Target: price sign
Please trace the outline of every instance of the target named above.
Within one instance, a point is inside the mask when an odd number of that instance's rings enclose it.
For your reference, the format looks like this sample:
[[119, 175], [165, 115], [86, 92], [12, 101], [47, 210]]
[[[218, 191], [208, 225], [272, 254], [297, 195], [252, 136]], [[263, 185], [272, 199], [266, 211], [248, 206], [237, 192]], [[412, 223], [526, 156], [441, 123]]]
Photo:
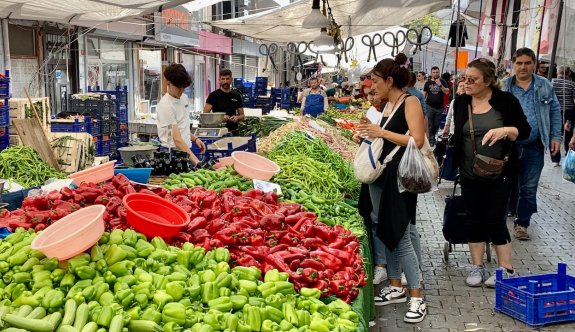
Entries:
[[278, 195], [281, 195], [282, 193], [281, 187], [277, 184], [260, 180], [253, 179], [253, 183], [254, 185], [254, 189], [257, 189], [267, 193], [270, 192], [274, 192]]
[[322, 133], [326, 133], [326, 129], [320, 125], [315, 121], [311, 120], [309, 123], [311, 127], [317, 130]]

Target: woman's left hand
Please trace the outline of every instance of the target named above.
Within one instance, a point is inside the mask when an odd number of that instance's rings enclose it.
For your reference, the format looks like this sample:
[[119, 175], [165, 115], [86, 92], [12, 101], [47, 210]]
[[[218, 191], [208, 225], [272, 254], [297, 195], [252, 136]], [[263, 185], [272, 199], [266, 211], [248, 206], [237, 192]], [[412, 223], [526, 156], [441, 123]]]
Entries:
[[383, 137], [383, 132], [384, 130], [377, 124], [359, 124], [357, 128], [357, 132], [363, 137]]
[[500, 140], [504, 140], [507, 136], [507, 134], [504, 128], [496, 128], [488, 131], [484, 136], [482, 141], [482, 145], [486, 145], [487, 142], [489, 142], [489, 146], [493, 146], [496, 142]]

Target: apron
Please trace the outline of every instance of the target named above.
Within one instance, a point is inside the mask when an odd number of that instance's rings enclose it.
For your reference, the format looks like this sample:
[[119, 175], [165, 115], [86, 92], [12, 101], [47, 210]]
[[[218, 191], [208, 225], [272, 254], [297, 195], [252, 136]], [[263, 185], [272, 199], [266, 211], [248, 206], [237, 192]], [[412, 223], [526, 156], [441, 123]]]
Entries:
[[304, 114], [308, 114], [313, 117], [316, 117], [324, 112], [324, 99], [323, 95], [319, 94], [309, 94], [306, 98], [305, 105]]

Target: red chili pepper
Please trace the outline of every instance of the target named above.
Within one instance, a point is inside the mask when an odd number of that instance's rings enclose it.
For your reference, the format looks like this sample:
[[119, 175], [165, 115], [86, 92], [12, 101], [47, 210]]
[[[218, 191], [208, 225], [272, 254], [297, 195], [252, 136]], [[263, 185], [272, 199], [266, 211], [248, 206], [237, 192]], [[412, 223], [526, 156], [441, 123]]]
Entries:
[[290, 246], [295, 246], [300, 245], [301, 241], [301, 239], [291, 233], [288, 233], [280, 239], [279, 243], [282, 244], [286, 244]]
[[352, 255], [345, 251], [333, 248], [331, 248], [327, 246], [321, 246], [320, 249], [346, 262], [351, 262], [353, 257]]
[[211, 247], [219, 248], [220, 247], [225, 247], [225, 245], [222, 241], [215, 239], [211, 238], [209, 243]]
[[263, 202], [270, 205], [277, 205], [278, 203], [278, 197], [276, 193], [274, 192], [270, 192], [265, 194], [264, 193]]
[[[223, 220], [219, 218], [215, 218], [208, 223], [207, 229], [210, 234], [213, 234], [222, 229], [226, 224]], [[209, 220], [208, 218], [205, 219]]]
[[255, 258], [248, 254], [242, 254], [237, 260], [238, 265], [245, 266], [247, 267], [254, 266], [259, 268], [260, 264], [258, 262]]
[[37, 232], [38, 232], [45, 229], [47, 227], [46, 224], [38, 224], [34, 227], [34, 231]]
[[321, 250], [318, 250], [310, 252], [310, 256], [315, 260], [321, 261], [327, 267], [334, 270], [339, 270], [342, 264], [342, 261], [338, 258], [329, 253], [326, 252]]
[[347, 295], [346, 290], [346, 281], [344, 280], [336, 280], [332, 279], [329, 283], [329, 290], [334, 294], [339, 296], [343, 296]]
[[290, 269], [293, 271], [297, 271], [300, 267], [300, 260], [298, 259], [296, 259], [292, 261], [289, 265]]
[[319, 248], [320, 247], [324, 245], [325, 245], [324, 241], [318, 238], [314, 237], [315, 238], [307, 238], [303, 239], [302, 243], [304, 247], [311, 249]]
[[120, 206], [119, 206], [116, 212], [117, 212], [117, 216], [123, 220], [124, 221], [126, 220], [127, 214], [127, 209], [122, 205]]
[[287, 251], [281, 251], [274, 253], [274, 254], [278, 255], [283, 258], [283, 260], [287, 263], [288, 263], [296, 259], [302, 260], [306, 258], [306, 256], [302, 254], [298, 253], [294, 253]]
[[[316, 217], [314, 213], [308, 212], [299, 212], [301, 213], [292, 214], [286, 217], [285, 219], [286, 223], [291, 224], [295, 224], [299, 222], [301, 220], [305, 218], [312, 219]], [[289, 205], [285, 203], [284, 207], [287, 207], [289, 210]]]
[[182, 195], [187, 196], [188, 194], [188, 189], [186, 188], [178, 188], [170, 191], [170, 195], [175, 196], [180, 196]]
[[288, 264], [276, 253], [272, 254], [270, 254], [265, 257], [266, 262], [274, 266], [281, 272], [287, 272], [292, 280], [298, 280], [302, 278], [302, 276], [292, 271], [291, 270]]
[[241, 246], [239, 249], [243, 252], [248, 254], [253, 257], [257, 259], [264, 260], [270, 255], [269, 248], [265, 246], [261, 246], [257, 247], [253, 246]]
[[94, 204], [102, 205], [106, 205], [108, 203], [109, 199], [106, 195], [100, 195], [95, 199]]
[[116, 174], [112, 179], [112, 184], [117, 188], [121, 186], [122, 184], [129, 183], [129, 180], [125, 175], [121, 174]]
[[47, 199], [50, 201], [54, 201], [62, 199], [62, 195], [57, 191], [53, 191], [49, 193], [48, 192]]
[[275, 253], [275, 252], [288, 250], [289, 246], [286, 244], [281, 244], [274, 247], [270, 248], [270, 253]]
[[203, 229], [196, 229], [196, 230], [192, 232], [192, 237], [195, 242], [200, 242], [207, 238], [208, 240], [211, 236], [210, 234], [207, 230]]
[[190, 233], [197, 229], [204, 228], [208, 225], [208, 221], [203, 217], [197, 217], [193, 219], [192, 219], [190, 223], [188, 225], [186, 229], [187, 232]]
[[273, 214], [271, 215], [265, 215], [260, 222], [261, 227], [267, 230], [280, 230], [285, 228], [285, 218], [281, 215]]
[[235, 217], [231, 220], [233, 220], [233, 223], [238, 223], [242, 224], [247, 228], [254, 229], [259, 228], [260, 224], [257, 221], [250, 217], [245, 216], [243, 217]]
[[324, 264], [319, 261], [318, 261], [311, 259], [304, 259], [300, 264], [302, 268], [310, 268], [314, 269], [318, 271], [324, 271], [325, 267]]
[[256, 234], [250, 234], [250, 244], [254, 246], [261, 246], [265, 245], [265, 241], [263, 237], [263, 236]]
[[342, 248], [348, 244], [348, 240], [340, 236], [335, 241], [328, 244], [328, 247], [333, 248], [339, 249]]
[[309, 285], [320, 290], [321, 292], [321, 296], [324, 297], [328, 296], [329, 294], [329, 284], [327, 281], [323, 280], [317, 280], [313, 285]]
[[73, 197], [74, 192], [69, 187], [65, 187], [61, 189], [60, 192], [61, 193], [63, 198], [65, 199], [69, 199]]
[[253, 198], [253, 199], [261, 201], [264, 197], [265, 193], [263, 191], [255, 189], [247, 191], [242, 195], [245, 197]]
[[0, 209], [0, 218], [7, 218], [11, 216], [10, 210], [9, 212], [7, 209]]
[[309, 268], [304, 268], [302, 271], [302, 276], [304, 280], [310, 283], [315, 283], [317, 280], [318, 282], [318, 273], [316, 270]]
[[125, 186], [124, 192], [127, 194], [136, 193], [136, 191], [133, 185], [129, 184], [130, 185]]
[[220, 191], [221, 195], [230, 194], [234, 196], [242, 196], [242, 192], [240, 190], [233, 188], [225, 188]]

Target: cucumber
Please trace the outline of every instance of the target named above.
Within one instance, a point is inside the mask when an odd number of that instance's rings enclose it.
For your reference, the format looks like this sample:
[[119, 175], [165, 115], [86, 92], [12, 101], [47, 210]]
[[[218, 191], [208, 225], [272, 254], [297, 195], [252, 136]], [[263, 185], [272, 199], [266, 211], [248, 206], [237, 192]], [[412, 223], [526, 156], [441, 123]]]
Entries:
[[20, 307], [17, 312], [13, 313], [16, 315], [21, 317], [25, 317], [29, 315], [33, 310], [33, 308], [29, 305], [24, 305]]
[[73, 299], [69, 299], [68, 301], [67, 299], [64, 309], [64, 315], [62, 321], [62, 325], [73, 325], [75, 319], [77, 307], [77, 303]]
[[123, 316], [121, 315], [117, 315], [113, 317], [108, 331], [111, 332], [122, 332], [122, 330], [124, 326], [123, 320]]
[[98, 325], [94, 322], [88, 322], [81, 331], [82, 332], [96, 332], [98, 329]]
[[42, 307], [36, 307], [28, 316], [27, 314], [26, 318], [37, 319], [41, 319], [45, 317], [46, 315], [46, 310]]
[[81, 303], [78, 307], [75, 314], [74, 327], [77, 330], [81, 331], [86, 324], [87, 323], [90, 311], [88, 305], [85, 303]]
[[74, 328], [73, 326], [67, 325], [63, 325], [58, 328], [57, 332], [79, 332], [78, 329]]
[[55, 312], [51, 314], [44, 317], [43, 320], [47, 321], [51, 323], [56, 327], [57, 327], [61, 325], [62, 315], [60, 312]]
[[18, 328], [24, 329], [33, 332], [54, 332], [55, 328], [54, 324], [50, 323], [50, 322], [39, 319], [32, 319], [12, 314], [7, 314], [3, 321], [8, 323], [12, 326]]

